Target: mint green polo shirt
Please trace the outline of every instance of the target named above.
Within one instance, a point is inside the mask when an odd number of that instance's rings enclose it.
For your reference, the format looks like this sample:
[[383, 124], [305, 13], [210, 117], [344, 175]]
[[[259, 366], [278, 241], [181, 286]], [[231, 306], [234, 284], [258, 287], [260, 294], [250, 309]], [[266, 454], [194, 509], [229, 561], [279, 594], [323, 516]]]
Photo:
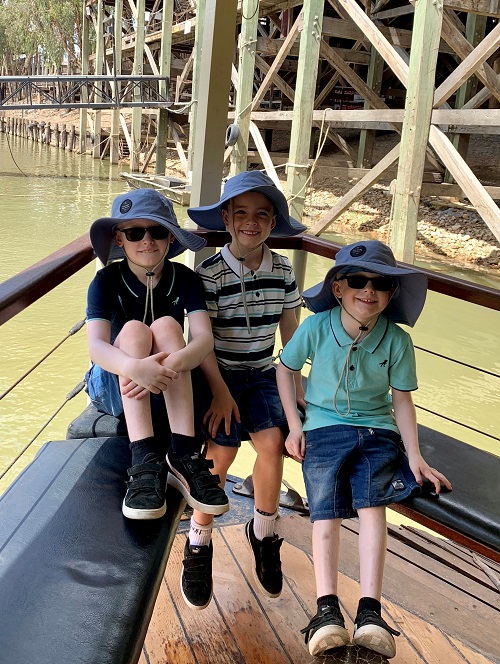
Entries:
[[[340, 416], [334, 408], [333, 399], [353, 339], [345, 331], [340, 320], [340, 307], [313, 315], [303, 321], [281, 353], [280, 360], [288, 369], [300, 371], [308, 359], [312, 362], [305, 396], [306, 406], [305, 431], [338, 424], [387, 429], [398, 432], [398, 428], [393, 417], [390, 388], [406, 391], [417, 390], [417, 382], [414, 348], [409, 334], [384, 316], [380, 315], [375, 326], [366, 337], [352, 348], [347, 369], [350, 400], [350, 414]], [[348, 407], [344, 373], [336, 398], [337, 409], [342, 413], [347, 413]]]

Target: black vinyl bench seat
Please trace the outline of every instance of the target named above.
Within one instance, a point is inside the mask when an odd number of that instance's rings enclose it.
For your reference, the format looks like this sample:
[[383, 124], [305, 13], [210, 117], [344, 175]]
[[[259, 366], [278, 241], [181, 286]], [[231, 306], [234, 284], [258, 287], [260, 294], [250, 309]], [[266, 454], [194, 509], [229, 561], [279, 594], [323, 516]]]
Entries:
[[176, 491], [169, 492], [167, 516], [147, 523], [123, 518], [121, 507], [125, 491], [126, 468], [130, 465], [129, 439], [122, 437], [97, 437], [47, 443], [32, 462], [0, 498], [0, 651], [2, 659], [13, 664], [134, 664], [138, 661], [184, 503]]
[[[440, 534], [500, 563], [500, 503], [498, 492], [500, 473], [500, 458], [463, 442], [419, 424], [419, 438], [422, 455], [429, 464], [447, 475], [453, 486], [453, 492], [443, 492], [438, 498], [425, 489], [421, 496], [390, 506], [396, 511]], [[72, 423], [68, 430], [68, 437], [91, 435], [126, 435], [126, 426], [122, 420], [98, 412], [93, 405], [89, 405], [79, 418]]]

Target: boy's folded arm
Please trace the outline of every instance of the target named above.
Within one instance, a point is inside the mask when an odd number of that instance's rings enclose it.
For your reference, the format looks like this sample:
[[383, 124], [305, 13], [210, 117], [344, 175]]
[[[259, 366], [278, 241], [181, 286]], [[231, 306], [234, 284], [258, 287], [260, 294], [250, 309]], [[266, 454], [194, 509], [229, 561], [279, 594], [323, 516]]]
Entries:
[[204, 311], [196, 311], [188, 315], [189, 323], [190, 340], [185, 347], [173, 353], [169, 354], [168, 358], [163, 362], [163, 366], [168, 367], [179, 373], [185, 371], [189, 371], [201, 365], [203, 361], [213, 350], [213, 337], [211, 325], [208, 314]]

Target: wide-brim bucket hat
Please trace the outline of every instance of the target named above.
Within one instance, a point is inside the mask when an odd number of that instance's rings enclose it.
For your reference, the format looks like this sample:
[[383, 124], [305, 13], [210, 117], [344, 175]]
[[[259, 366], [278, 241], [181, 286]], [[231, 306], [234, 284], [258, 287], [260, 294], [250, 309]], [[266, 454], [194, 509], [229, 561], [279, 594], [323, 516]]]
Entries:
[[128, 220], [147, 219], [162, 225], [170, 231], [174, 238], [167, 251], [166, 258], [172, 258], [180, 254], [187, 249], [197, 251], [203, 248], [206, 244], [205, 240], [186, 230], [180, 228], [171, 201], [162, 194], [152, 188], [139, 188], [120, 195], [115, 198], [112, 205], [111, 216], [100, 218], [93, 222], [90, 229], [90, 238], [93, 249], [100, 260], [105, 265], [111, 260], [122, 258], [126, 255], [122, 248], [117, 245], [114, 240], [116, 226]]
[[417, 320], [423, 308], [425, 302], [427, 289], [427, 279], [426, 275], [410, 267], [398, 267], [391, 248], [377, 240], [357, 242], [346, 246], [339, 250], [336, 256], [335, 264], [328, 272], [324, 280], [318, 284], [303, 292], [302, 296], [308, 308], [315, 313], [331, 309], [339, 304], [332, 292], [332, 283], [336, 275], [352, 273], [359, 271], [397, 277], [398, 285], [395, 292], [383, 313], [386, 317], [394, 322], [413, 326]]
[[305, 231], [307, 227], [290, 216], [286, 197], [276, 186], [270, 177], [259, 171], [255, 170], [242, 172], [228, 179], [224, 186], [222, 195], [219, 201], [212, 205], [188, 208], [188, 214], [192, 220], [202, 227], [209, 230], [225, 230], [222, 212], [223, 204], [235, 197], [248, 192], [254, 191], [262, 194], [272, 201], [276, 214], [276, 224], [269, 235], [276, 237], [286, 237], [293, 236]]

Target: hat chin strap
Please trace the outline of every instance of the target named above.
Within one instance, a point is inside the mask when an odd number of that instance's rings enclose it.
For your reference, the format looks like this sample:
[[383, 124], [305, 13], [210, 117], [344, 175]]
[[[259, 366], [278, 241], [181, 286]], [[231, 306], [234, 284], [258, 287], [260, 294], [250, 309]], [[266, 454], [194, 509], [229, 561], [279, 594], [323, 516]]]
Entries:
[[164, 261], [170, 247], [170, 242], [167, 246], [163, 255], [159, 262], [151, 269], [147, 268], [131, 259], [126, 252], [124, 246], [122, 248], [127, 259], [129, 261], [133, 264], [145, 270], [147, 279], [146, 286], [146, 295], [145, 308], [142, 322], [145, 323], [147, 317], [148, 307], [148, 303], [151, 313], [152, 322], [155, 321], [153, 303], [153, 280], [155, 275], [155, 271]]

